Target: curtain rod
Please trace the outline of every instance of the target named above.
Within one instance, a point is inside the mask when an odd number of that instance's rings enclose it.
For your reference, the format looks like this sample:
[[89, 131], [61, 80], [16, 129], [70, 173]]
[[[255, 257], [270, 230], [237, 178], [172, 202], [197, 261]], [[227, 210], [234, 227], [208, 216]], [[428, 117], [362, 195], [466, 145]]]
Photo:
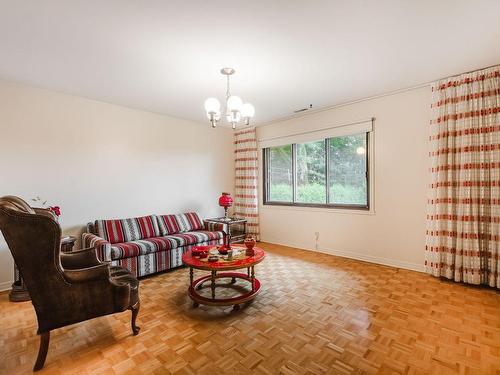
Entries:
[[376, 118], [373, 117], [369, 118], [350, 122], [346, 123], [343, 123], [339, 125], [330, 126], [317, 129], [310, 131], [304, 131], [295, 133], [291, 133], [283, 136], [278, 136], [267, 138], [261, 138], [257, 140], [259, 142], [285, 138], [293, 136], [309, 134], [331, 129], [354, 125], [367, 122], [371, 122], [375, 120], [375, 119]]
[[472, 73], [476, 71], [481, 70], [492, 68], [500, 65], [498, 63], [486, 67], [475, 69], [461, 73], [455, 74], [440, 78], [424, 83], [412, 86], [405, 88], [395, 90], [384, 93], [371, 96], [342, 103], [306, 111], [299, 114], [294, 114], [276, 119], [264, 122], [260, 124], [254, 125], [257, 127], [263, 127], [273, 125], [276, 123], [293, 119], [304, 117], [309, 115], [318, 113], [341, 107], [350, 105], [369, 100], [371, 100], [383, 97], [397, 94], [429, 86], [434, 82], [446, 79], [464, 74]]
[[481, 70], [489, 69], [500, 65], [499, 63], [497, 63], [486, 67], [475, 69], [468, 71], [444, 77], [437, 79], [434, 80], [428, 83], [428, 84], [432, 84], [434, 82], [446, 79], [453, 77], [458, 76], [465, 74], [468, 74]]

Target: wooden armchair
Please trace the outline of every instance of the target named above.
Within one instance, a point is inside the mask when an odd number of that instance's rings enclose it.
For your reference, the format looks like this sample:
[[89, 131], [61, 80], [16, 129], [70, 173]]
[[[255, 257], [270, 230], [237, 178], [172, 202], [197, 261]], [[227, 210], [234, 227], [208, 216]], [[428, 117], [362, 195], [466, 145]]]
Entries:
[[112, 267], [107, 263], [100, 262], [96, 256], [95, 249], [90, 248], [68, 253], [60, 253], [61, 229], [53, 212], [42, 209], [33, 209], [22, 199], [12, 196], [0, 197], [0, 228], [28, 289], [38, 320], [38, 333], [41, 337], [38, 356], [33, 371], [40, 370], [44, 365], [48, 349], [51, 330], [97, 317], [124, 311], [128, 309], [132, 311], [132, 329], [134, 336], [140, 332], [136, 324], [136, 319], [140, 305], [138, 290], [138, 280], [126, 269], [119, 267]]

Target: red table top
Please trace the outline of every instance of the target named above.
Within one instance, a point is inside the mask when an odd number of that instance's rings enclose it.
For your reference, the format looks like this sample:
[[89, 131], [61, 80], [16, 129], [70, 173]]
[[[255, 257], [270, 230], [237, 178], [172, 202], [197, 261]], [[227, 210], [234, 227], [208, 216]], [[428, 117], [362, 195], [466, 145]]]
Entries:
[[[232, 261], [225, 261], [209, 262], [205, 259], [201, 261], [199, 257], [194, 257], [191, 250], [189, 250], [183, 254], [182, 259], [183, 263], [188, 266], [193, 268], [207, 270], [231, 270], [251, 267], [264, 259], [265, 253], [263, 249], [254, 246], [254, 256], [247, 256], [243, 259], [236, 259]], [[210, 249], [218, 247], [211, 245], [213, 246], [196, 246], [192, 249], [200, 249], [208, 251]], [[244, 255], [245, 250], [245, 246], [231, 245], [232, 249], [240, 249]]]

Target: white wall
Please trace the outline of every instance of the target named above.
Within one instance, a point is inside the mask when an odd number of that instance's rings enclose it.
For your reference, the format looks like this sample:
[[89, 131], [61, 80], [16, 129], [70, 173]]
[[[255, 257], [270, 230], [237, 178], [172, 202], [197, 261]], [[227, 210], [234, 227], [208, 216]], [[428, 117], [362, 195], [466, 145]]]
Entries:
[[[27, 200], [38, 195], [48, 200], [51, 205], [61, 205], [62, 213], [60, 221], [65, 233], [79, 237], [86, 222], [99, 218], [118, 218], [157, 213], [170, 213], [195, 210], [206, 216], [223, 214], [216, 201], [221, 191], [234, 191], [234, 161], [232, 131], [224, 128], [213, 129], [207, 124], [199, 124], [183, 120], [35, 88], [24, 85], [0, 81], [0, 196], [11, 194], [20, 196]], [[9, 287], [13, 276], [12, 259], [4, 240], [0, 235], [0, 290]]]
[[[374, 117], [374, 152], [372, 181], [374, 185], [373, 212], [369, 213], [364, 212], [290, 207], [262, 206], [262, 177], [259, 185], [261, 201], [260, 211], [261, 240], [320, 251], [384, 264], [423, 271], [425, 232], [427, 171], [428, 162], [427, 139], [430, 110], [430, 87], [424, 87], [400, 93], [376, 98], [258, 127], [258, 138], [263, 139], [292, 133], [317, 129]], [[315, 232], [319, 232], [319, 242], [315, 241]]]

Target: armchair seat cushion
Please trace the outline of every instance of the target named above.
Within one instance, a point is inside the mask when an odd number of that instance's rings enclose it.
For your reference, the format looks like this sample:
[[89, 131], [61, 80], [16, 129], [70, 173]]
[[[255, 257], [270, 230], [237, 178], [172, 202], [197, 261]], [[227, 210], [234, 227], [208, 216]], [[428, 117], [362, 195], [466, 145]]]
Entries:
[[202, 231], [200, 230], [174, 234], [161, 237], [157, 237], [133, 241], [120, 243], [111, 244], [111, 259], [114, 260], [140, 256], [146, 254], [174, 249], [180, 247], [191, 245], [195, 245], [199, 243], [204, 243], [209, 241], [222, 239], [224, 234], [222, 231]]

